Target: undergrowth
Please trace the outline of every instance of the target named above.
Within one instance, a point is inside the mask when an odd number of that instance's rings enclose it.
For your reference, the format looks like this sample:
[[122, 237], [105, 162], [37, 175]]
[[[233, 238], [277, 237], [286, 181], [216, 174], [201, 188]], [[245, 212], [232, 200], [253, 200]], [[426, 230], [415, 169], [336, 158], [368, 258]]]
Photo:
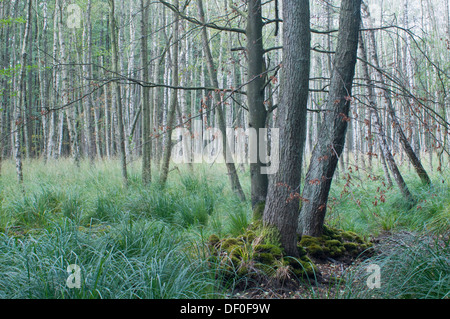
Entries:
[[[130, 180], [128, 188], [123, 188], [119, 161], [99, 161], [92, 165], [83, 160], [78, 169], [71, 160], [60, 159], [56, 162], [26, 161], [24, 167], [24, 184], [22, 190], [17, 184], [13, 162], [3, 162], [0, 186], [0, 272], [5, 275], [0, 279], [0, 298], [197, 298], [224, 297], [237, 286], [256, 280], [252, 268], [251, 259], [245, 264], [251, 275], [245, 276], [230, 268], [228, 274], [224, 274], [223, 260], [212, 261], [208, 247], [208, 240], [212, 234], [224, 239], [236, 238], [245, 234], [252, 222], [251, 206], [248, 200], [242, 203], [229, 187], [225, 169], [219, 166], [196, 166], [171, 170], [167, 187], [163, 189], [156, 183], [144, 187], [140, 180], [141, 165], [137, 160], [129, 166]], [[414, 174], [405, 174], [405, 178], [418, 203], [411, 209], [407, 209], [396, 187], [388, 188], [381, 173], [364, 173], [353, 170], [341, 175], [333, 184], [328, 204], [327, 225], [354, 232], [365, 238], [374, 238], [385, 233], [410, 232], [407, 243], [366, 260], [342, 282], [342, 294], [338, 297], [448, 298], [449, 284], [449, 252], [448, 237], [450, 221], [450, 192], [447, 174], [434, 174], [432, 186], [422, 186]], [[380, 264], [385, 275], [383, 289], [369, 292], [364, 284], [366, 263]], [[82, 289], [67, 289], [67, 266], [75, 263], [82, 268]], [[292, 276], [288, 267], [275, 261], [273, 269], [265, 269], [277, 279]], [[240, 173], [244, 191], [249, 199], [250, 179], [248, 170]], [[223, 287], [224, 277], [239, 279], [226, 280], [227, 285]], [[246, 262], [246, 250], [239, 257]], [[414, 240], [427, 235], [430, 240]], [[433, 242], [438, 237], [439, 244]]]

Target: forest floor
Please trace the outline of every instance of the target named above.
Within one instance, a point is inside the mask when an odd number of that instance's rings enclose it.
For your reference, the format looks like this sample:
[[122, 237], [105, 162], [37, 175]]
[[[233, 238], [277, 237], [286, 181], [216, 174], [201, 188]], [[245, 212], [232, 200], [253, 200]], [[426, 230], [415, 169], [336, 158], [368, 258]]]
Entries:
[[[197, 167], [195, 173], [187, 169], [172, 172], [165, 190], [154, 185], [143, 188], [140, 174], [141, 164], [137, 161], [130, 165], [130, 177], [128, 189], [123, 189], [119, 161], [98, 162], [93, 168], [86, 160], [78, 169], [69, 159], [52, 162], [26, 161], [24, 167], [25, 182], [22, 189], [17, 185], [13, 161], [4, 162], [0, 185], [0, 265], [5, 276], [0, 277], [0, 298], [56, 298], [161, 299], [194, 298], [323, 299], [348, 298], [450, 298], [450, 178], [448, 174], [434, 173], [432, 186], [423, 186], [414, 175], [404, 170], [407, 182], [417, 199], [417, 206], [410, 209], [405, 208], [400, 192], [383, 184], [382, 171], [372, 171], [368, 177], [361, 172], [348, 175], [346, 179], [336, 179], [331, 191], [326, 223], [331, 228], [354, 232], [374, 244], [374, 254], [363, 258], [312, 260], [318, 270], [317, 276], [301, 282], [293, 280], [283, 286], [278, 282], [279, 278], [296, 279], [293, 274], [286, 272], [283, 277], [249, 279], [249, 286], [237, 281], [224, 285], [218, 280], [219, 264], [211, 266], [206, 243], [212, 234], [224, 240], [241, 236], [253, 221], [250, 202], [241, 202], [229, 189], [225, 170], [208, 167]], [[66, 287], [67, 267], [70, 263], [82, 266], [84, 277], [83, 286], [79, 291]], [[378, 290], [369, 290], [366, 283], [368, 265], [378, 264], [382, 269], [382, 287]], [[250, 186], [249, 170], [240, 172], [243, 186], [248, 196]]]
[[[323, 259], [316, 259], [312, 258], [319, 271], [319, 275], [308, 283], [291, 284], [285, 287], [277, 287], [268, 283], [233, 293], [231, 298], [244, 299], [331, 299], [340, 298], [350, 283], [344, 283], [347, 279], [349, 274], [361, 272], [361, 267], [367, 257], [354, 258], [346, 257], [336, 260], [331, 258]], [[405, 231], [392, 232], [390, 231], [385, 231], [370, 240], [373, 244], [374, 252], [372, 258], [375, 258], [379, 256], [395, 254], [398, 247], [403, 245], [412, 238], [419, 238], [428, 242], [437, 249], [448, 248], [450, 240], [450, 231], [443, 235], [438, 235], [428, 234], [424, 236], [415, 232]], [[450, 269], [450, 260], [445, 256], [447, 267], [447, 275]], [[355, 277], [349, 276], [354, 280], [358, 282], [365, 280], [359, 276]], [[448, 299], [450, 291], [447, 287], [447, 296], [444, 298]], [[450, 282], [447, 278], [447, 284], [450, 284]]]

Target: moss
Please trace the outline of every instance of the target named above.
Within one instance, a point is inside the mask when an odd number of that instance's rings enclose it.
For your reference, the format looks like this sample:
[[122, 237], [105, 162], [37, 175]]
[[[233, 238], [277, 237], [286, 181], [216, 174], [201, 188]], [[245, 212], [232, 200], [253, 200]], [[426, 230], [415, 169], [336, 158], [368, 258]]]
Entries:
[[215, 236], [214, 234], [210, 236], [208, 240], [208, 244], [211, 246], [215, 247], [216, 246], [220, 243], [220, 239], [216, 234]]
[[243, 236], [242, 238], [246, 241], [249, 242], [253, 242], [256, 238], [257, 237], [255, 232], [251, 230], [248, 230]]
[[265, 227], [261, 229], [261, 233], [263, 237], [263, 243], [266, 244], [281, 247], [280, 240], [281, 237], [278, 229], [274, 226], [263, 226]]
[[265, 207], [265, 202], [260, 202], [254, 207], [253, 212], [253, 220], [256, 221], [260, 221], [262, 220]]
[[341, 233], [342, 238], [348, 241], [352, 242], [356, 242], [360, 244], [364, 244], [364, 240], [358, 235], [355, 233], [351, 231], [345, 231]]
[[297, 245], [298, 252], [300, 257], [302, 257], [306, 255], [307, 255], [307, 251], [300, 245]]
[[228, 250], [231, 246], [234, 246], [238, 245], [238, 239], [234, 238], [229, 238], [225, 240], [222, 244], [222, 249]]
[[345, 242], [344, 244], [343, 242], [343, 246], [347, 249], [346, 250], [350, 252], [357, 251], [359, 249], [359, 245], [355, 243], [351, 242]]
[[330, 256], [333, 257], [339, 257], [343, 255], [346, 251], [344, 247], [342, 246], [331, 246], [330, 249]]
[[242, 258], [243, 256], [243, 251], [241, 246], [237, 244], [235, 245], [229, 246], [226, 251], [227, 251], [230, 256], [239, 257], [237, 258]]
[[286, 260], [285, 260], [290, 267], [293, 274], [299, 278], [303, 278], [306, 276], [311, 277], [318, 273], [319, 272], [317, 266], [307, 257], [305, 256], [299, 259], [295, 258], [290, 258]]
[[323, 231], [323, 239], [328, 238], [327, 240], [333, 239], [337, 240], [341, 240], [341, 235], [339, 230], [331, 228], [325, 225], [324, 224]]
[[[233, 276], [240, 278], [244, 277], [261, 276], [261, 275], [269, 277], [274, 276], [278, 273], [278, 267], [288, 267], [298, 278], [302, 278], [306, 276], [312, 276], [318, 271], [317, 268], [308, 257], [307, 254], [313, 255], [316, 254], [322, 256], [329, 253], [330, 249], [324, 245], [324, 240], [321, 238], [316, 238], [305, 236], [302, 240], [303, 245], [304, 243], [312, 244], [304, 248], [299, 242], [298, 249], [300, 258], [295, 262], [286, 264], [283, 257], [284, 253], [280, 243], [280, 234], [277, 228], [264, 226], [261, 221], [254, 221], [243, 234], [237, 237], [226, 238], [221, 240], [217, 235], [211, 235], [208, 239], [208, 243], [211, 248], [211, 261], [222, 264], [224, 272], [224, 280], [233, 280]], [[296, 259], [289, 258], [291, 261]]]
[[230, 260], [231, 260], [232, 265], [231, 266], [235, 268], [233, 269], [237, 269], [241, 263], [241, 260], [235, 256], [231, 256]]
[[237, 275], [239, 278], [244, 277], [247, 275], [248, 275], [249, 271], [248, 267], [245, 264], [244, 266], [241, 262], [241, 264], [237, 270]]
[[372, 246], [371, 242], [366, 242], [362, 237], [351, 231], [344, 231], [326, 226], [324, 226], [323, 235], [319, 237], [303, 236], [299, 244], [302, 248], [303, 247], [309, 256], [321, 259], [329, 256], [334, 258], [338, 258], [347, 255], [354, 257], [358, 256], [362, 252]]
[[267, 244], [262, 244], [255, 246], [255, 248], [254, 248], [256, 252], [265, 253], [269, 253], [273, 255], [274, 257], [279, 258], [282, 256], [282, 252], [281, 248], [275, 245]]
[[305, 235], [301, 238], [300, 245], [303, 247], [307, 247], [313, 245], [321, 245], [320, 239], [318, 238]]
[[256, 253], [254, 257], [255, 260], [261, 263], [266, 265], [270, 265], [274, 263], [276, 259], [273, 254], [269, 253]]
[[324, 244], [329, 247], [336, 246], [341, 246], [342, 244], [342, 242], [338, 240], [334, 239], [332, 240], [326, 240]]
[[308, 253], [309, 254], [314, 257], [321, 257], [325, 255], [324, 250], [324, 248], [320, 245], [316, 244], [312, 244], [308, 246], [307, 247], [306, 249]]

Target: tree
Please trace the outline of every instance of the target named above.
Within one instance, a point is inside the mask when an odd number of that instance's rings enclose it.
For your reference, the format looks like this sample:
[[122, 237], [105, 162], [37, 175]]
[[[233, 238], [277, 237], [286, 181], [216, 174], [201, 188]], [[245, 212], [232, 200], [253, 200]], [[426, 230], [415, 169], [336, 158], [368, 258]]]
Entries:
[[[179, 18], [177, 14], [174, 14], [175, 22], [173, 26], [173, 48], [171, 53], [172, 57], [172, 84], [173, 88], [171, 98], [168, 114], [167, 126], [166, 128], [170, 135], [166, 137], [166, 142], [164, 146], [163, 159], [160, 180], [160, 185], [165, 185], [167, 181], [169, 170], [170, 162], [172, 151], [172, 141], [171, 134], [173, 127], [174, 129], [176, 111], [178, 103], [178, 95], [177, 88], [179, 84], [179, 76], [178, 72], [179, 68], [178, 62], [179, 48]], [[175, 10], [178, 11], [179, 9], [179, 0], [175, 0]]]
[[[149, 184], [151, 181], [151, 169], [152, 131], [151, 132], [152, 114], [150, 103], [149, 88], [146, 87], [142, 87], [141, 91], [142, 97], [141, 97], [143, 121], [142, 119], [143, 126], [142, 131], [142, 151], [143, 155], [142, 170], [142, 179], [144, 184]], [[142, 13], [141, 24], [141, 57], [142, 79], [143, 81], [147, 81], [149, 76], [148, 59], [148, 8], [149, 4], [148, 0], [140, 0], [140, 8]]]
[[[225, 160], [228, 173], [232, 190], [237, 194], [241, 201], [245, 201], [245, 195], [242, 189], [236, 169], [235, 165], [230, 154], [230, 150], [226, 134], [226, 127], [225, 118], [222, 106], [222, 96], [215, 90], [214, 95], [215, 105], [217, 105], [216, 112], [217, 110], [218, 118], [219, 128], [222, 133], [222, 141], [223, 148], [222, 148], [224, 160]], [[217, 73], [208, 41], [206, 27], [202, 27], [202, 37], [203, 49], [205, 53], [207, 61], [208, 70], [212, 86], [219, 88], [219, 85]], [[205, 16], [203, 6], [203, 0], [197, 0], [200, 21], [205, 24]]]
[[328, 197], [334, 174], [344, 146], [349, 117], [350, 104], [352, 100], [352, 88], [357, 57], [358, 39], [361, 20], [361, 0], [342, 0], [340, 12], [339, 31], [336, 51], [333, 62], [333, 66], [326, 110], [318, 135], [318, 140], [313, 150], [304, 185], [302, 197], [303, 203], [300, 214], [299, 225], [299, 233], [316, 237], [322, 235], [324, 220], [326, 213]]
[[23, 121], [22, 110], [26, 110], [26, 67], [28, 62], [27, 55], [27, 48], [29, 44], [28, 38], [30, 33], [32, 21], [32, 16], [31, 12], [32, 6], [32, 0], [28, 0], [27, 3], [26, 25], [25, 25], [23, 41], [21, 53], [21, 60], [19, 72], [19, 87], [18, 94], [17, 98], [19, 103], [16, 105], [15, 116], [15, 123], [16, 125], [14, 133], [15, 144], [14, 153], [16, 164], [17, 177], [20, 184], [23, 184], [22, 157], [20, 129], [22, 125]]
[[250, 154], [251, 161], [250, 165], [251, 185], [251, 199], [252, 207], [255, 208], [260, 204], [264, 203], [266, 198], [268, 185], [268, 176], [260, 171], [264, 165], [261, 161], [260, 155], [261, 142], [261, 133], [260, 129], [266, 127], [267, 111], [264, 102], [264, 77], [262, 77], [264, 62], [263, 55], [264, 57], [263, 37], [262, 32], [263, 28], [261, 0], [248, 0], [247, 26], [246, 28], [247, 44], [246, 51], [248, 59], [248, 76], [247, 97], [249, 113], [248, 114], [248, 124], [250, 129], [254, 129], [256, 134], [250, 138], [249, 144], [256, 154]]
[[[126, 159], [125, 136], [123, 120], [123, 110], [122, 105], [121, 90], [118, 82], [113, 82], [113, 95], [115, 95], [116, 106], [119, 138], [119, 148], [121, 161], [121, 165], [122, 177], [124, 185], [127, 186], [128, 184], [127, 161]], [[114, 0], [109, 0], [110, 16], [110, 31], [112, 51], [111, 57], [112, 59], [112, 70], [114, 74], [118, 74], [118, 60], [117, 41], [116, 30], [115, 7]]]
[[83, 70], [85, 79], [84, 83], [87, 96], [85, 100], [84, 108], [85, 126], [85, 134], [87, 142], [87, 149], [88, 157], [91, 163], [93, 163], [95, 158], [96, 152], [95, 140], [93, 134], [94, 132], [92, 114], [94, 106], [93, 98], [94, 100], [93, 94], [88, 93], [93, 89], [90, 85], [93, 78], [92, 51], [93, 42], [92, 39], [91, 10], [91, 0], [88, 0], [87, 7], [86, 17], [86, 21], [83, 35], [84, 41], [84, 53], [83, 55], [84, 59]]
[[309, 90], [310, 60], [310, 44], [311, 40], [310, 27], [310, 17], [309, 0], [294, 1], [286, 0], [283, 3], [283, 69], [281, 101], [279, 105], [276, 126], [280, 128], [280, 145], [282, 162], [277, 173], [269, 177], [269, 186], [263, 218], [265, 224], [276, 227], [280, 235], [281, 243], [288, 255], [298, 256], [297, 245], [297, 223], [300, 205], [299, 196], [302, 167], [302, 158], [304, 146], [306, 139], [306, 119]]

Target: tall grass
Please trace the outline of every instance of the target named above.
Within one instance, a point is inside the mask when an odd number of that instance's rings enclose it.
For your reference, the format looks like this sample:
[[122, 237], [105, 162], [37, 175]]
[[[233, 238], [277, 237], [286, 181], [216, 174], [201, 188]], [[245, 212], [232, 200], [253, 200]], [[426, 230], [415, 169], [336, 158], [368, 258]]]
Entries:
[[[64, 224], [45, 231], [38, 236], [21, 240], [0, 234], [0, 294], [0, 298], [110, 298], [114, 299], [127, 298], [165, 299], [176, 298], [206, 298], [217, 297], [218, 291], [214, 277], [214, 271], [204, 261], [192, 257], [188, 252], [191, 248], [186, 246], [182, 234], [178, 229], [159, 222], [142, 220], [136, 223], [127, 220], [105, 233], [81, 231], [68, 219]], [[81, 289], [70, 289], [66, 283], [68, 277], [67, 268], [71, 264], [77, 264], [81, 269]]]
[[400, 230], [429, 231], [442, 234], [450, 231], [450, 190], [448, 173], [432, 175], [432, 185], [422, 185], [415, 172], [405, 172], [404, 177], [417, 202], [413, 208], [409, 208], [397, 187], [388, 188], [384, 181], [382, 172], [375, 170], [370, 179], [361, 173], [353, 173], [349, 182], [345, 180], [336, 181], [332, 188], [330, 196], [327, 217], [327, 222], [331, 225], [347, 230], [351, 230], [363, 235], [375, 237], [383, 232]]
[[[214, 226], [226, 224], [227, 215], [223, 213], [234, 211], [234, 207], [242, 209], [241, 204], [234, 200], [221, 170], [198, 168], [196, 174], [179, 169], [172, 172], [167, 186], [164, 190], [155, 183], [148, 187], [141, 186], [139, 165], [131, 166], [129, 175], [133, 177], [127, 189], [122, 186], [119, 164], [114, 161], [103, 163], [98, 161], [94, 167], [83, 161], [78, 169], [69, 159], [45, 164], [38, 161], [25, 163], [25, 181], [22, 193], [15, 180], [13, 163], [5, 162], [0, 184], [1, 207], [0, 212], [0, 273], [4, 274], [0, 280], [0, 298], [195, 298], [221, 297], [223, 293], [216, 278], [218, 271], [208, 258], [203, 245], [209, 233], [216, 232]], [[81, 266], [82, 284], [81, 289], [69, 289], [65, 283], [68, 277], [67, 268], [71, 263]]]
[[[409, 233], [403, 233], [392, 238], [383, 251], [378, 255], [365, 261], [347, 274], [344, 285], [340, 289], [339, 298], [372, 298], [395, 299], [442, 299], [450, 297], [450, 243], [449, 239]], [[381, 270], [381, 281], [380, 288], [370, 289], [367, 285], [367, 279], [371, 273], [367, 271], [370, 265], [378, 265]]]

